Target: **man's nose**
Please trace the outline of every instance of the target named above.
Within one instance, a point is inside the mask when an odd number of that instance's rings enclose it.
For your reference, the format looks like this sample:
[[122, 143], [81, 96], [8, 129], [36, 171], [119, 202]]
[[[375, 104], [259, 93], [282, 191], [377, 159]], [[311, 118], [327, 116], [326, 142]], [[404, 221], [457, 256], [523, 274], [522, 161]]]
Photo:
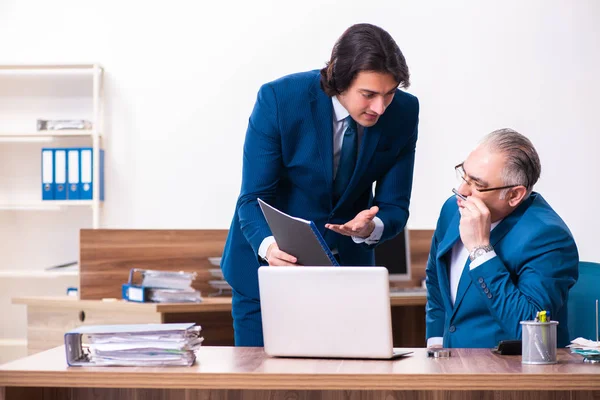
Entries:
[[458, 192], [462, 195], [466, 197], [472, 195], [472, 189], [470, 185], [465, 181], [463, 180], [462, 182], [457, 189]]
[[375, 113], [381, 116], [384, 112], [386, 107], [385, 108], [384, 99], [381, 97], [376, 97], [371, 104], [371, 110]]

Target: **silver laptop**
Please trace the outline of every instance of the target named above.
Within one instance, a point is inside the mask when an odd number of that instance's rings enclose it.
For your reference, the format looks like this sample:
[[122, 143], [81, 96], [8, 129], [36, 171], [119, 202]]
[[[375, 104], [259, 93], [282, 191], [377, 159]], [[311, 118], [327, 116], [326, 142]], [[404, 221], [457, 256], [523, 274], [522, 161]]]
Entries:
[[265, 352], [270, 356], [381, 359], [389, 359], [412, 353], [407, 351], [394, 352], [392, 335], [388, 272], [385, 267], [260, 267], [258, 272]]

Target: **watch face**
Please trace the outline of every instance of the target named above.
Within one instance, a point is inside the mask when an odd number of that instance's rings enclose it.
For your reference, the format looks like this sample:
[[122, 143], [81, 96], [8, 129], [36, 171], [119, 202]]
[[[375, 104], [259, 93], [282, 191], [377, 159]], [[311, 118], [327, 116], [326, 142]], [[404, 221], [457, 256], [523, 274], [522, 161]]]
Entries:
[[486, 253], [486, 250], [482, 248], [475, 250], [475, 257], [478, 257]]

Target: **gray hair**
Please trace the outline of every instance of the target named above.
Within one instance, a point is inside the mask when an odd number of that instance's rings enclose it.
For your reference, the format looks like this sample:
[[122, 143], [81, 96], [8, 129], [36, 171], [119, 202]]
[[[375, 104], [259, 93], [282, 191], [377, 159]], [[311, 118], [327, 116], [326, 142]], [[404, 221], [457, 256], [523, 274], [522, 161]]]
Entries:
[[[502, 174], [504, 185], [523, 185], [527, 189], [526, 198], [530, 195], [541, 174], [541, 163], [537, 152], [530, 140], [528, 138], [512, 129], [505, 128], [493, 131], [483, 139], [482, 144], [486, 146], [491, 150], [506, 155], [505, 165]], [[504, 198], [510, 189], [503, 189], [500, 195], [501, 200]]]

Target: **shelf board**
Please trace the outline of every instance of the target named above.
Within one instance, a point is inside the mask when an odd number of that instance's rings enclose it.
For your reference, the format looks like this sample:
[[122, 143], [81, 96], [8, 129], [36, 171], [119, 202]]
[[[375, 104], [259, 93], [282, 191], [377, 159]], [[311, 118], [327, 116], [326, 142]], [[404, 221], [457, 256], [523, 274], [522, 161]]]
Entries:
[[[50, 139], [64, 137], [82, 137], [93, 136], [96, 132], [93, 130], [80, 130], [75, 129], [71, 130], [46, 130], [31, 132], [21, 132], [17, 133], [13, 132], [0, 132], [0, 141], [4, 139], [8, 139], [11, 141], [28, 141], [32, 139], [36, 139], [45, 138]], [[101, 135], [99, 132], [98, 134], [100, 137]]]
[[67, 271], [51, 272], [43, 270], [32, 271], [22, 270], [0, 270], [0, 277], [5, 278], [53, 278], [69, 276], [79, 276], [79, 271]]
[[20, 65], [16, 64], [14, 65], [0, 65], [0, 71], [8, 71], [12, 72], [27, 71], [49, 71], [76, 70], [87, 71], [91, 72], [96, 67], [100, 68], [100, 71], [104, 69], [98, 64], [73, 64], [51, 65], [42, 65], [44, 64], [36, 65], [31, 64], [29, 65]]
[[[27, 210], [37, 211], [50, 211], [59, 210], [66, 207], [83, 207], [87, 206], [89, 207], [93, 206], [93, 200], [48, 200], [44, 201], [27, 203], [0, 203], [0, 210], [29, 211]], [[102, 201], [98, 204], [102, 205]]]

